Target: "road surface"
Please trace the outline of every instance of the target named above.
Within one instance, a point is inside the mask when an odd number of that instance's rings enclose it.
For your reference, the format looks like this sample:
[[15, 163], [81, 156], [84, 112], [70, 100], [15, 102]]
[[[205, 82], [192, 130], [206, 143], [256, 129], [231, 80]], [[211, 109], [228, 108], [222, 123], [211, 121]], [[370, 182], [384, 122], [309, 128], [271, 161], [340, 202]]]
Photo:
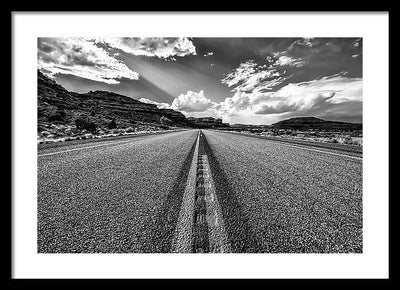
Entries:
[[211, 130], [189, 130], [162, 134], [63, 146], [38, 150], [38, 253], [119, 253], [201, 252], [278, 253], [362, 253], [362, 156], [308, 146], [292, 144]]

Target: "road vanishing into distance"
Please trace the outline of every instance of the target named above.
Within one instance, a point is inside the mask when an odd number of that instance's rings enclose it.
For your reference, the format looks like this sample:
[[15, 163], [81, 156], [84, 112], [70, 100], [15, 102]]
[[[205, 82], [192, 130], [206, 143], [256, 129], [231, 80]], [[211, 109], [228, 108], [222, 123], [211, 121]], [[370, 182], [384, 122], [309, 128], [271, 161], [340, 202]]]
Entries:
[[269, 139], [213, 130], [185, 130], [175, 132], [120, 139], [81, 143], [66, 143], [61, 146], [38, 149], [38, 253], [191, 253], [195, 252], [238, 253], [362, 253], [362, 153], [289, 143]]

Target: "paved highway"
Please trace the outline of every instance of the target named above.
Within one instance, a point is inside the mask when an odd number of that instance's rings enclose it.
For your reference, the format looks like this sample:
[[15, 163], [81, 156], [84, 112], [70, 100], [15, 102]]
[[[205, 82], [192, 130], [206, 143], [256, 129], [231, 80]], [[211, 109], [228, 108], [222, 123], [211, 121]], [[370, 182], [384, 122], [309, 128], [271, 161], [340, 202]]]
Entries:
[[213, 161], [216, 185], [223, 211], [228, 234], [235, 251], [246, 252], [362, 252], [362, 161], [361, 157], [319, 150], [319, 148], [295, 146], [259, 138], [213, 131], [204, 131]]
[[186, 131], [174, 133], [109, 141], [88, 143], [67, 147], [39, 150], [38, 155], [38, 252], [144, 252], [165, 251], [165, 246], [172, 238], [169, 228], [174, 226], [178, 209], [174, 208], [173, 204], [178, 204], [182, 185], [180, 181], [185, 179], [185, 161], [196, 140], [197, 131]]
[[[174, 247], [190, 249], [190, 243], [196, 244], [195, 252], [209, 251], [250, 252], [284, 253], [320, 252], [362, 252], [362, 156], [290, 144], [242, 135], [209, 130], [191, 130], [185, 131], [115, 140], [71, 145], [38, 150], [38, 253], [151, 252], [172, 252]], [[174, 245], [174, 240], [189, 243], [189, 247]], [[179, 234], [186, 236], [180, 240]], [[205, 245], [212, 242], [213, 246]]]

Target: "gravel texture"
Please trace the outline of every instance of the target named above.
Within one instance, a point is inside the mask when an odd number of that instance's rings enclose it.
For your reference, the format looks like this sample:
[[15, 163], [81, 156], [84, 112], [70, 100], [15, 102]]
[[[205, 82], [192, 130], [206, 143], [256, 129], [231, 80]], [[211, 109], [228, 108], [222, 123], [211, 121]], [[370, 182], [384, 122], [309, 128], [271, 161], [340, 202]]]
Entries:
[[[38, 157], [38, 253], [92, 253], [147, 252], [168, 251], [170, 235], [157, 235], [157, 229], [161, 227], [174, 228], [175, 219], [174, 214], [164, 215], [173, 210], [180, 201], [176, 194], [182, 184], [186, 183], [184, 166], [192, 153], [198, 130], [192, 130], [123, 140], [108, 141], [108, 145]], [[73, 145], [74, 149], [91, 145], [87, 143], [83, 145]], [[69, 150], [64, 146], [60, 151]], [[49, 152], [56, 152], [53, 147]]]
[[332, 151], [340, 153], [345, 153], [352, 156], [362, 157], [362, 146], [356, 145], [350, 145], [337, 143], [321, 142], [309, 140], [305, 140], [287, 137], [265, 136], [252, 134], [248, 133], [246, 134], [234, 132], [228, 132], [226, 133], [244, 135], [249, 137], [256, 138], [266, 139], [272, 141], [280, 142], [290, 144], [304, 146], [314, 147], [320, 150], [325, 150]]
[[362, 160], [285, 146], [277, 142], [235, 134], [207, 130], [203, 130], [209, 147], [210, 160], [218, 196], [220, 201], [227, 230], [233, 251], [238, 252], [299, 253], [305, 252], [314, 253], [362, 253]]

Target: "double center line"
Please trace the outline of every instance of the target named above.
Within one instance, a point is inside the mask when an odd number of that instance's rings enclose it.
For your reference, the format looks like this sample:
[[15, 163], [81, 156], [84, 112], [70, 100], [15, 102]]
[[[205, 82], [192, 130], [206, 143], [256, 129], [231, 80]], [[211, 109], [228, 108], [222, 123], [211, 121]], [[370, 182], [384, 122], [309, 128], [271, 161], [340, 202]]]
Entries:
[[200, 131], [197, 137], [195, 150], [187, 181], [177, 225], [172, 244], [172, 252], [177, 253], [203, 253], [207, 252], [220, 253], [230, 252], [230, 247], [225, 229], [222, 213], [216, 194], [215, 188], [207, 155], [203, 152], [199, 152], [199, 146], [201, 138], [204, 138], [203, 133]]

